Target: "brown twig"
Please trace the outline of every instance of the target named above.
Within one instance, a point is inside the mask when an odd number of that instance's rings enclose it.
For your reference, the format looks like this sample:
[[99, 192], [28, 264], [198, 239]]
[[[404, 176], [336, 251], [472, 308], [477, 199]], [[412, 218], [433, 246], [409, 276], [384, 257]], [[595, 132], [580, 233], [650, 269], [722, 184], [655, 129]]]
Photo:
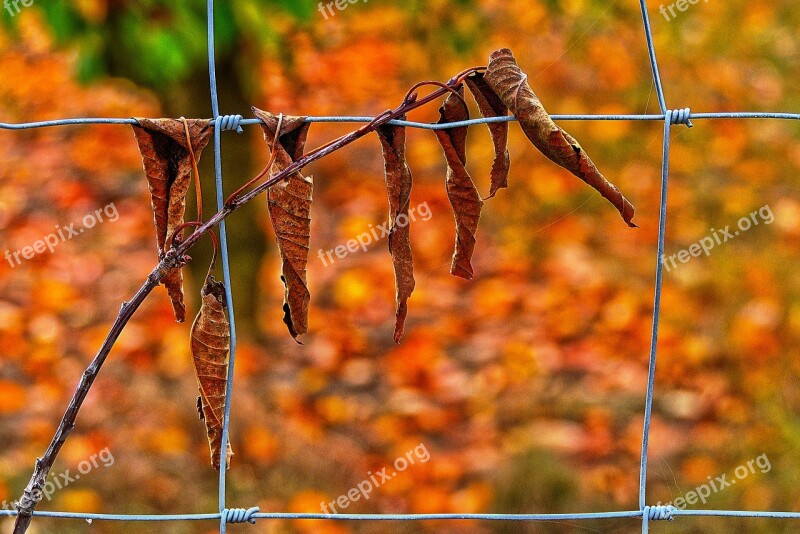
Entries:
[[167, 272], [169, 263], [176, 263], [174, 251], [170, 251], [168, 254], [150, 274], [145, 282], [130, 301], [124, 303], [99, 351], [85, 371], [51, 442], [42, 458], [36, 460], [34, 473], [17, 506], [19, 512], [14, 529], [15, 534], [24, 534], [31, 522], [33, 510], [42, 498], [45, 481], [54, 462], [65, 441], [74, 428], [78, 413], [91, 387], [114, 344], [132, 316]]
[[414, 95], [414, 91], [419, 88], [423, 87], [427, 85], [432, 85], [446, 90], [451, 93], [463, 103], [466, 108], [468, 106], [462, 96], [458, 92], [455, 87], [451, 87], [441, 82], [435, 81], [424, 81], [416, 83], [406, 94], [404, 100], [407, 101], [412, 98], [416, 98]]
[[192, 234], [169, 249], [131, 300], [124, 303], [107, 336], [94, 358], [85, 371], [49, 446], [42, 457], [36, 460], [33, 474], [17, 506], [18, 513], [13, 534], [25, 534], [31, 522], [36, 507], [42, 498], [45, 481], [65, 441], [74, 428], [79, 411], [117, 339], [136, 311], [169, 270], [188, 260], [186, 253], [206, 234], [235, 211], [293, 173], [373, 132], [383, 124], [404, 116], [409, 112], [448, 94], [468, 75], [484, 67], [467, 69], [452, 79], [442, 88], [420, 99], [408, 98], [398, 107], [381, 115], [368, 124], [325, 145], [310, 152], [247, 193], [232, 199], [224, 207], [196, 229]]

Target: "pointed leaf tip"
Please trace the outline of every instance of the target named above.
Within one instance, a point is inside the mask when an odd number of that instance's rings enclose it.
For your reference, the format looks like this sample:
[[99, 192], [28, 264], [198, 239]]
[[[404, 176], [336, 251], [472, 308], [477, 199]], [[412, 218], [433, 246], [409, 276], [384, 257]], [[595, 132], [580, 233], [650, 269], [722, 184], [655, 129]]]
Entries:
[[[222, 436], [225, 411], [230, 350], [230, 334], [224, 286], [209, 274], [201, 291], [201, 308], [191, 329], [191, 349], [199, 393], [198, 404], [201, 419], [205, 422], [211, 457], [212, 466], [219, 471], [222, 446]], [[226, 449], [226, 460], [228, 465], [233, 454], [228, 442]]]
[[510, 49], [504, 48], [492, 53], [484, 78], [493, 91], [511, 111], [519, 121], [523, 131], [536, 148], [552, 161], [566, 169], [596, 190], [617, 208], [623, 219], [629, 226], [633, 226], [634, 207], [622, 194], [619, 189], [604, 177], [577, 141], [558, 125], [554, 123], [537, 96], [527, 82], [527, 76], [519, 67]]
[[[476, 241], [475, 236], [479, 223], [483, 202], [473, 181], [466, 169], [466, 147], [467, 127], [434, 130], [447, 160], [446, 186], [448, 198], [453, 209], [456, 225], [456, 242], [450, 272], [455, 276], [467, 279], [473, 279], [473, 269], [471, 261]], [[441, 107], [439, 124], [469, 120], [468, 110], [460, 99], [451, 94]], [[458, 88], [459, 94], [463, 93], [463, 88]]]
[[[308, 317], [310, 298], [306, 277], [310, 241], [311, 211], [313, 192], [313, 178], [304, 176], [298, 171], [272, 186], [267, 193], [267, 202], [271, 221], [274, 227], [282, 263], [282, 280], [285, 286], [284, 301], [284, 322], [295, 341], [308, 330]], [[268, 112], [253, 108], [255, 116], [263, 121], [262, 128], [266, 144], [275, 150], [274, 161], [269, 175], [274, 176], [302, 157], [310, 124], [305, 122], [305, 117], [284, 116], [278, 133], [278, 117]]]
[[406, 132], [405, 127], [386, 124], [380, 127], [375, 131], [381, 143], [385, 165], [385, 180], [390, 208], [389, 212], [390, 222], [389, 248], [392, 259], [395, 275], [396, 299], [396, 318], [394, 336], [395, 343], [399, 343], [403, 335], [405, 322], [408, 311], [408, 301], [415, 288], [409, 224], [403, 225], [396, 223], [401, 215], [408, 221], [412, 183], [412, 174], [407, 164], [405, 148]]
[[[148, 181], [154, 218], [159, 256], [163, 255], [170, 246], [170, 240], [176, 229], [184, 223], [187, 194], [191, 184], [192, 163], [185, 128], [188, 126], [192, 146], [196, 159], [200, 159], [203, 150], [208, 143], [213, 132], [212, 122], [204, 119], [190, 119], [185, 122], [177, 119], [156, 119], [136, 118], [137, 124], [132, 127], [143, 162], [143, 167]], [[182, 272], [180, 268], [174, 268], [161, 280], [169, 295], [177, 322], [185, 321]]]
[[[488, 196], [483, 199], [486, 200], [494, 197], [499, 189], [508, 187], [508, 178], [510, 166], [510, 156], [508, 148], [508, 134], [509, 126], [508, 122], [487, 123], [493, 143], [495, 153], [490, 175], [490, 191]], [[476, 102], [483, 117], [502, 117], [508, 115], [508, 108], [485, 81], [483, 73], [475, 73], [466, 78], [465, 82]]]

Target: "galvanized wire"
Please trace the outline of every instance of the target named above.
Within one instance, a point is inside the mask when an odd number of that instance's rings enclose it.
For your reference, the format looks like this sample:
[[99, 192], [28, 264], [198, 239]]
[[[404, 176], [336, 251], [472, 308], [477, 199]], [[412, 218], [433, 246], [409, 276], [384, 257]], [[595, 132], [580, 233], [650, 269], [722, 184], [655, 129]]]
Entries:
[[[662, 154], [661, 187], [653, 312], [640, 465], [638, 510], [585, 513], [545, 514], [330, 514], [308, 513], [261, 513], [257, 507], [229, 509], [226, 502], [226, 484], [225, 449], [223, 445], [219, 481], [219, 512], [210, 514], [130, 515], [35, 511], [34, 516], [41, 517], [95, 521], [163, 522], [174, 521], [219, 521], [220, 534], [225, 534], [228, 523], [254, 523], [258, 520], [278, 520], [397, 521], [464, 520], [499, 521], [551, 521], [641, 518], [643, 534], [648, 534], [650, 520], [671, 520], [681, 516], [701, 516], [800, 519], [800, 512], [677, 509], [669, 505], [648, 506], [646, 489], [648, 452], [655, 384], [659, 325], [663, 279], [661, 260], [665, 246], [671, 129], [679, 124], [691, 127], [693, 120], [716, 119], [761, 119], [800, 120], [799, 113], [753, 112], [719, 112], [693, 113], [688, 109], [669, 109], [660, 76], [649, 16], [644, 0], [639, 0], [648, 52], [660, 113], [656, 114], [556, 114], [551, 117], [557, 121], [583, 120], [618, 121], [662, 121], [664, 125]], [[215, 42], [214, 0], [207, 0], [208, 36], [208, 55], [212, 117], [214, 124], [215, 189], [218, 209], [222, 209], [224, 201], [221, 143], [221, 132], [229, 130], [242, 131], [241, 126], [260, 124], [260, 119], [245, 119], [240, 115], [220, 115], [219, 109], [214, 46]], [[228, 301], [231, 333], [231, 351], [223, 432], [223, 444], [228, 442], [236, 351], [235, 307], [233, 303], [226, 227], [223, 220], [220, 227], [223, 280]], [[27, 123], [0, 123], [0, 129], [15, 130], [86, 124], [138, 124], [132, 118], [71, 118]], [[517, 120], [511, 116], [476, 119], [445, 124], [436, 124], [395, 120], [389, 124], [421, 129], [433, 130]], [[307, 123], [370, 123], [375, 117], [355, 116], [320, 116], [306, 118]], [[17, 511], [0, 511], [0, 517], [16, 517]]]
[[[73, 125], [102, 124], [116, 124], [129, 125], [138, 124], [135, 119], [123, 118], [72, 118], [24, 123], [10, 123], [0, 122], [0, 129], [17, 130]], [[550, 117], [555, 121], [664, 121], [667, 114], [554, 114]], [[399, 120], [388, 121], [389, 124], [427, 130], [436, 130], [501, 122], [515, 122], [516, 118], [512, 116], [503, 117], [486, 117], [442, 124]], [[690, 114], [690, 120], [715, 119], [767, 119], [800, 120], [800, 114], [769, 112], [702, 112]], [[311, 123], [370, 123], [375, 117], [366, 116], [309, 116], [304, 121]], [[261, 119], [243, 119], [238, 123], [242, 126], [261, 124]], [[226, 117], [218, 117], [215, 119], [221, 122]]]

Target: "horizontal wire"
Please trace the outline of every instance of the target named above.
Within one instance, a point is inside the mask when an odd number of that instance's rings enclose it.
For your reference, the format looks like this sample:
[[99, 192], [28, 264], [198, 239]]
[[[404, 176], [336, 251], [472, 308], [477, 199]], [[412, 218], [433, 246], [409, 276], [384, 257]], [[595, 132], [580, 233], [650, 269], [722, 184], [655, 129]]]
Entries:
[[[20, 130], [70, 125], [109, 124], [134, 125], [139, 123], [133, 118], [71, 118], [45, 121], [22, 123], [6, 123], [0, 122], [0, 129], [11, 130]], [[418, 122], [398, 120], [389, 121], [389, 124], [429, 130], [434, 130], [502, 122], [512, 122], [518, 120], [512, 116], [488, 117], [448, 123], [444, 124]], [[690, 119], [771, 119], [800, 120], [800, 114], [790, 113], [762, 112], [711, 112], [707, 113], [691, 113]], [[665, 115], [661, 114], [617, 114], [613, 115], [603, 114], [558, 114], [550, 116], [554, 120], [562, 120], [569, 121], [576, 120], [623, 121], [627, 120], [638, 121], [664, 121]], [[363, 116], [309, 116], [304, 120], [309, 123], [370, 123], [375, 117]], [[260, 119], [241, 119], [240, 125], [254, 125], [263, 123]]]
[[[102, 521], [148, 522], [191, 521], [209, 521], [213, 520], [217, 521], [221, 518], [221, 513], [207, 514], [179, 514], [157, 515], [135, 515], [113, 514], [98, 514], [82, 513], [47, 511], [37, 511], [33, 513], [34, 517], [83, 520]], [[14, 517], [18, 515], [18, 511], [0, 511], [0, 517]]]
[[724, 516], [739, 517], [762, 518], [800, 519], [800, 512], [759, 511], [722, 510], [687, 510], [677, 510], [673, 511], [673, 516]]
[[63, 119], [15, 124], [11, 123], [0, 123], [0, 129], [19, 130], [39, 128], [70, 125], [93, 124], [127, 124], [131, 125], [139, 123], [135, 119], [127, 118], [128, 119], [118, 118], [72, 118], [70, 119]]
[[[610, 512], [551, 514], [335, 514], [313, 513], [255, 513], [253, 519], [337, 520], [344, 521], [415, 521], [438, 520], [475, 520], [498, 521], [539, 521], [604, 519], [641, 517], [643, 511], [617, 511]], [[157, 522], [190, 520], [197, 521], [221, 519], [221, 514], [138, 515], [100, 514], [36, 511], [33, 516], [56, 518], [106, 521]], [[17, 516], [17, 511], [0, 511], [0, 516]]]
[[[255, 513], [253, 519], [276, 520], [327, 520], [350, 521], [411, 521], [456, 520], [509, 521], [547, 521], [634, 518], [643, 516], [643, 511], [632, 510], [607, 512], [550, 514], [371, 514], [277, 513]], [[199, 514], [133, 515], [117, 514], [99, 514], [47, 511], [35, 511], [33, 516], [50, 518], [103, 521], [156, 522], [187, 521], [218, 521], [221, 517], [221, 513]], [[713, 517], [727, 516], [734, 517], [792, 519], [800, 519], [800, 512], [760, 511], [718, 510], [699, 510], [673, 509], [672, 516]], [[19, 514], [15, 511], [0, 511], [0, 517], [13, 517]]]

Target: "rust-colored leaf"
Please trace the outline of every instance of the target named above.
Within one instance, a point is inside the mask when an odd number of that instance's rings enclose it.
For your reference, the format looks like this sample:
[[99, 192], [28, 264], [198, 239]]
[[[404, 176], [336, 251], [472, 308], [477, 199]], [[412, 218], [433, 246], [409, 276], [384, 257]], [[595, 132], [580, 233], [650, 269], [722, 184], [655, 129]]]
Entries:
[[407, 302], [415, 288], [412, 253], [410, 242], [409, 214], [412, 183], [412, 174], [407, 164], [405, 147], [406, 133], [404, 126], [386, 125], [379, 127], [376, 131], [381, 143], [385, 165], [385, 179], [390, 209], [389, 214], [390, 220], [389, 249], [392, 257], [395, 275], [396, 297], [396, 319], [394, 340], [397, 344], [402, 337], [408, 309]]
[[[494, 197], [499, 189], [508, 187], [508, 178], [510, 166], [510, 157], [508, 149], [508, 122], [500, 122], [487, 124], [494, 146], [495, 154], [490, 175], [490, 192], [486, 199]], [[482, 73], [475, 73], [466, 78], [465, 82], [476, 102], [483, 117], [502, 117], [508, 115], [508, 108], [487, 84]]]
[[[272, 186], [268, 191], [268, 208], [277, 239], [282, 262], [282, 280], [285, 286], [284, 319], [291, 335], [295, 338], [307, 332], [310, 295], [306, 280], [306, 271], [309, 251], [313, 181], [311, 177], [304, 177], [299, 171], [289, 175], [286, 179]], [[280, 172], [302, 156], [310, 124], [304, 122], [304, 117], [283, 117], [278, 142], [274, 143], [278, 121], [278, 117], [253, 107], [254, 115], [263, 121], [262, 128], [266, 143], [275, 150], [270, 176]]]
[[[175, 119], [156, 119], [136, 118], [138, 125], [132, 126], [137, 141], [150, 191], [159, 254], [160, 258], [169, 247], [169, 242], [174, 232], [184, 221], [186, 198], [191, 182], [192, 163], [183, 121]], [[171, 299], [176, 319], [180, 322], [185, 321], [185, 309], [182, 285], [182, 275], [180, 267], [169, 270], [161, 282], [166, 288]], [[187, 121], [192, 142], [192, 148], [198, 161], [213, 132], [210, 120], [191, 119]]]
[[[219, 471], [226, 397], [230, 344], [230, 336], [227, 312], [227, 303], [224, 286], [209, 274], [201, 291], [202, 304], [191, 330], [191, 349], [199, 391], [198, 408], [201, 419], [205, 422], [211, 454], [212, 466]], [[233, 453], [228, 442], [226, 454], [226, 462], [228, 466]]]
[[500, 49], [492, 54], [484, 78], [493, 91], [498, 95], [519, 121], [524, 132], [538, 150], [554, 162], [563, 167], [594, 188], [617, 208], [625, 222], [632, 227], [637, 227], [632, 221], [634, 214], [634, 207], [622, 194], [619, 189], [603, 176], [577, 141], [565, 131], [554, 123], [527, 82], [527, 77], [518, 66], [510, 49]]
[[[454, 211], [456, 226], [456, 237], [455, 248], [450, 273], [469, 280], [474, 276], [471, 261], [476, 241], [475, 237], [480, 217], [483, 202], [473, 181], [466, 169], [466, 148], [467, 126], [434, 131], [444, 151], [448, 166], [446, 182], [447, 194]], [[440, 117], [439, 124], [469, 120], [469, 114], [463, 100], [451, 94], [440, 109]], [[463, 94], [463, 88], [458, 88], [459, 95]]]

